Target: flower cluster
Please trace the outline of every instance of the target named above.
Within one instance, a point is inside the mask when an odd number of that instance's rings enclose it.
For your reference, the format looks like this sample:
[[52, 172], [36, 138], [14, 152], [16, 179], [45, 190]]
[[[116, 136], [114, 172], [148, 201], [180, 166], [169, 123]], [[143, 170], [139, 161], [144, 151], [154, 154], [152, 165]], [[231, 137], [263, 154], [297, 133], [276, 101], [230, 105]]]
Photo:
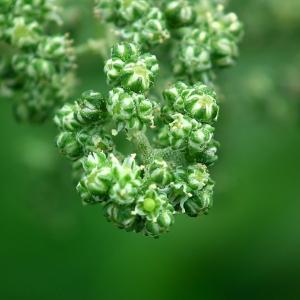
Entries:
[[0, 63], [0, 74], [2, 83], [0, 87], [0, 95], [14, 99], [16, 117], [22, 121], [30, 121], [37, 122], [45, 120], [56, 106], [63, 102], [69, 95], [70, 88], [73, 83], [74, 55], [71, 43], [67, 35], [48, 35], [47, 28], [54, 23], [60, 25], [61, 21], [57, 8], [52, 0], [33, 0], [29, 1], [21, 0], [7, 0], [1, 2], [0, 9], [0, 39], [3, 43], [1, 45], [5, 54]]
[[159, 4], [155, 4], [153, 0], [141, 0], [137, 1], [133, 0], [96, 0], [96, 13], [100, 18], [100, 19], [114, 24], [117, 28], [117, 32], [119, 36], [127, 41], [134, 42], [144, 49], [148, 49], [161, 44], [170, 38], [170, 33], [167, 27], [166, 19], [162, 10], [159, 6]]
[[215, 5], [210, 11], [202, 10], [202, 13], [197, 16], [193, 25], [184, 30], [174, 50], [174, 73], [185, 78], [188, 77], [190, 81], [195, 82], [201, 80], [206, 82], [210, 81], [213, 75], [212, 73], [214, 69], [227, 67], [234, 64], [239, 54], [238, 45], [243, 35], [243, 28], [235, 13], [224, 13], [224, 5]]
[[[159, 69], [156, 57], [148, 53], [143, 53], [135, 43], [119, 43], [112, 48], [111, 55], [104, 68], [108, 82], [112, 87], [107, 96], [93, 91], [87, 91], [73, 104], [65, 104], [57, 114], [55, 120], [60, 132], [57, 138], [57, 146], [66, 157], [73, 161], [78, 179], [77, 189], [84, 204], [102, 204], [107, 220], [128, 231], [141, 232], [146, 235], [157, 237], [171, 228], [176, 213], [184, 213], [193, 217], [207, 212], [212, 204], [213, 184], [207, 168], [216, 160], [217, 143], [213, 140], [214, 124], [218, 117], [218, 108], [215, 91], [203, 84], [199, 83], [192, 86], [180, 81], [163, 92], [164, 104], [149, 98], [150, 89], [153, 85]], [[113, 137], [123, 131], [136, 149], [136, 154], [126, 155], [119, 150]], [[156, 142], [151, 138], [155, 133], [159, 134]], [[156, 127], [161, 122], [161, 127]]]
[[[208, 169], [217, 159], [218, 142], [214, 139], [214, 126], [219, 114], [217, 96], [212, 86], [213, 72], [216, 68], [229, 66], [233, 64], [238, 54], [237, 46], [242, 36], [242, 26], [234, 14], [225, 14], [222, 6], [213, 1], [165, 0], [161, 1], [155, 0], [97, 0], [96, 11], [102, 21], [113, 23], [120, 38], [124, 41], [117, 44], [111, 49], [111, 58], [107, 60], [104, 70], [111, 89], [106, 97], [95, 91], [87, 91], [73, 104], [67, 104], [56, 114], [55, 121], [60, 130], [57, 140], [57, 146], [64, 155], [73, 161], [75, 175], [77, 179], [77, 189], [84, 204], [102, 204], [107, 219], [120, 228], [156, 237], [168, 231], [173, 223], [175, 214], [184, 214], [194, 217], [207, 213], [212, 205], [214, 183], [211, 178]], [[162, 99], [159, 98], [160, 91], [156, 90], [155, 97], [151, 97], [151, 91], [159, 72], [158, 59], [147, 51], [168, 41], [167, 47], [161, 48], [160, 55], [165, 50], [164, 61], [170, 56], [174, 76], [181, 79], [163, 90]], [[116, 141], [117, 135], [125, 137], [135, 149], [135, 154], [129, 155]]]
[[166, 42], [171, 41], [168, 45], [168, 49], [172, 56], [173, 70], [174, 75], [183, 80], [193, 83], [200, 81], [211, 84], [214, 77], [214, 71], [217, 69], [227, 67], [234, 64], [239, 54], [238, 45], [242, 38], [243, 34], [243, 26], [234, 13], [225, 13], [223, 5], [218, 1], [167, 0], [160, 1], [156, 0], [140, 1], [128, 0], [97, 0], [96, 12], [102, 20], [113, 23], [116, 27], [117, 34], [124, 40], [138, 44], [144, 49], [150, 49]]

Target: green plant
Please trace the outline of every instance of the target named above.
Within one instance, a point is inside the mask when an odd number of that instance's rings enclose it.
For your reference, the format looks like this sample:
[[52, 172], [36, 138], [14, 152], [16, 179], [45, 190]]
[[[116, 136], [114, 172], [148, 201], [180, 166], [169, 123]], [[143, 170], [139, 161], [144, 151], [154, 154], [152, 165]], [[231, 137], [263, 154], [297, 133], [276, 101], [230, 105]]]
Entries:
[[53, 0], [5, 0], [0, 2], [0, 48], [2, 52], [0, 63], [0, 96], [11, 99], [14, 103], [15, 113], [19, 120], [24, 121], [38, 122], [43, 121], [51, 114], [53, 110], [68, 98], [74, 81], [73, 75], [74, 63], [74, 54], [70, 40], [67, 35], [62, 35], [52, 34], [52, 30], [53, 26], [61, 25], [62, 21]]
[[[213, 85], [214, 72], [219, 68], [231, 66], [238, 56], [238, 43], [242, 36], [242, 27], [235, 14], [225, 14], [223, 6], [215, 3], [182, 0], [174, 1], [165, 1], [103, 0], [97, 1], [96, 13], [103, 20], [114, 24], [117, 36], [123, 41], [114, 46], [104, 68], [111, 89], [107, 97], [96, 91], [86, 91], [74, 104], [67, 104], [56, 114], [55, 121], [60, 131], [57, 140], [57, 146], [64, 155], [73, 161], [74, 175], [78, 182], [77, 189], [85, 204], [102, 204], [107, 218], [119, 227], [131, 231], [140, 232], [155, 237], [167, 231], [174, 222], [174, 214], [183, 213], [193, 217], [207, 213], [212, 204], [214, 183], [209, 174], [208, 169], [217, 159], [218, 144], [214, 139], [214, 125], [219, 115], [219, 107]], [[156, 56], [148, 52], [159, 45], [157, 55], [165, 58], [171, 55], [172, 71], [161, 86], [166, 86], [162, 92], [163, 100], [152, 88], [159, 73], [159, 64]], [[127, 155], [116, 145], [125, 132], [126, 139], [134, 146], [133, 154]]]

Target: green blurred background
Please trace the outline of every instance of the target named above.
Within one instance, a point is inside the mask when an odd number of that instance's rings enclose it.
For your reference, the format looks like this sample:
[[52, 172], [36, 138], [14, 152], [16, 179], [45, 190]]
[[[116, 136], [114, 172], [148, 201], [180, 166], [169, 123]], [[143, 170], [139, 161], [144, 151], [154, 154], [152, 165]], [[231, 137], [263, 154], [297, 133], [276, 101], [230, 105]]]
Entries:
[[[245, 24], [246, 35], [241, 48], [241, 58], [235, 67], [220, 74], [218, 83], [224, 96], [216, 136], [221, 142], [220, 159], [212, 171], [217, 184], [214, 207], [208, 216], [194, 219], [179, 215], [170, 233], [157, 240], [118, 230], [106, 221], [99, 207], [83, 207], [72, 183], [69, 163], [59, 155], [54, 145], [55, 129], [51, 123], [35, 126], [16, 123], [11, 114], [11, 103], [1, 101], [0, 157], [1, 161], [0, 186], [0, 271], [0, 299], [46, 300], [51, 299], [108, 299], [280, 299], [300, 299], [300, 125], [300, 0], [231, 0], [229, 8], [236, 12]], [[65, 5], [70, 21], [69, 27], [77, 44], [98, 36], [103, 30], [102, 26], [93, 19], [91, 9], [92, 1], [67, 0]], [[79, 60], [77, 94], [86, 89], [107, 90], [102, 72], [103, 63], [98, 55], [86, 55]]]

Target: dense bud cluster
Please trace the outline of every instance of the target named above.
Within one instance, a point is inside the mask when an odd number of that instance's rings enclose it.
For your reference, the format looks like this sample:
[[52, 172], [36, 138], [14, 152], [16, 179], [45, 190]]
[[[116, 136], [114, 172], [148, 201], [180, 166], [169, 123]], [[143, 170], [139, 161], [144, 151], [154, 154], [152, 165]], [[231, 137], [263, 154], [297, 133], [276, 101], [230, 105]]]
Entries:
[[[210, 150], [213, 144], [216, 150], [213, 138], [214, 129], [212, 125], [218, 118], [218, 108], [215, 91], [200, 83], [190, 86], [180, 81], [163, 92], [166, 103], [162, 104], [149, 98], [149, 89], [154, 82], [158, 72], [158, 65], [156, 57], [147, 53], [141, 54], [140, 49], [133, 43], [119, 43], [112, 48], [111, 57], [107, 62], [105, 68], [108, 82], [113, 86], [106, 98], [97, 92], [87, 91], [73, 104], [65, 104], [55, 117], [55, 122], [60, 130], [57, 140], [57, 145], [61, 152], [75, 164], [79, 181], [77, 189], [84, 203], [89, 204], [102, 203], [106, 218], [120, 228], [156, 237], [170, 229], [176, 213], [185, 213], [193, 217], [207, 212], [212, 203], [213, 182], [210, 178], [207, 167], [216, 160], [216, 151]], [[112, 136], [124, 131], [129, 141], [136, 147], [137, 153], [127, 156], [119, 153]], [[149, 132], [155, 133], [160, 130], [155, 127], [157, 121], [168, 127], [165, 147], [149, 139]]]
[[44, 121], [56, 106], [65, 100], [69, 93], [70, 87], [73, 83], [72, 71], [74, 67], [74, 56], [71, 45], [71, 42], [66, 35], [51, 35], [47, 34], [47, 27], [51, 24], [60, 24], [61, 20], [53, 1], [39, 0], [33, 0], [29, 1], [21, 0], [1, 1], [0, 12], [0, 39], [4, 54], [1, 58], [0, 76], [1, 76], [0, 96], [9, 97], [14, 101], [16, 117], [23, 121]]
[[[242, 26], [234, 14], [225, 14], [222, 6], [212, 1], [166, 0], [162, 1], [154, 0], [97, 0], [96, 11], [101, 20], [114, 24], [117, 33], [122, 40], [111, 49], [111, 58], [107, 60], [104, 70], [111, 89], [106, 97], [97, 92], [88, 91], [73, 104], [67, 104], [56, 114], [55, 121], [60, 131], [57, 140], [57, 145], [62, 153], [73, 162], [75, 174], [78, 182], [77, 189], [85, 204], [101, 204], [108, 220], [120, 228], [156, 237], [168, 231], [174, 222], [175, 214], [184, 214], [194, 217], [207, 213], [212, 205], [214, 184], [207, 169], [217, 160], [218, 142], [214, 140], [215, 123], [218, 119], [219, 111], [216, 94], [212, 85], [213, 73], [216, 68], [233, 65], [238, 53], [237, 45], [242, 35]], [[180, 79], [174, 84], [160, 84], [165, 87], [160, 100], [161, 91], [156, 90], [155, 97], [150, 94], [160, 70], [157, 57], [147, 52], [154, 47], [168, 42], [159, 54], [165, 50], [164, 59], [167, 65], [173, 65], [173, 75]], [[127, 139], [135, 149], [130, 148], [130, 155], [115, 141], [118, 134]]]
[[122, 39], [139, 45], [144, 49], [150, 49], [165, 42], [172, 41], [169, 49], [172, 53], [173, 71], [178, 78], [194, 83], [200, 81], [211, 84], [214, 77], [214, 70], [230, 66], [234, 64], [239, 54], [238, 45], [242, 38], [243, 34], [243, 26], [234, 13], [225, 13], [224, 7], [219, 1], [165, 0], [161, 1], [151, 0], [147, 1], [125, 0], [97, 0], [96, 11], [102, 21], [106, 21], [114, 24], [116, 28], [116, 32]]
[[140, 47], [147, 49], [163, 43], [170, 38], [170, 34], [166, 22], [164, 14], [160, 7], [151, 0], [146, 1], [142, 0], [138, 1], [134, 0], [96, 0], [96, 13], [102, 21], [112, 22], [117, 28], [118, 35], [123, 39], [140, 45]]

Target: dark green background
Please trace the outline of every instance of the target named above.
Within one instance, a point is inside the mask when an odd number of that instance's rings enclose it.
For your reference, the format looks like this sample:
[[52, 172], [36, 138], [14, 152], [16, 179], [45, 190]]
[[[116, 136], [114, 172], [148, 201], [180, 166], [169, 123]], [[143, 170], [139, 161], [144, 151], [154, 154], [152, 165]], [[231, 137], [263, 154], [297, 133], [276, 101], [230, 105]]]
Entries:
[[[33, 126], [16, 123], [11, 114], [11, 103], [1, 100], [0, 159], [1, 163], [0, 190], [0, 299], [46, 300], [51, 299], [108, 299], [300, 299], [300, 161], [299, 157], [300, 149], [300, 5], [299, 0], [272, 1], [246, 0], [231, 1], [230, 8], [238, 13], [245, 24], [246, 35], [241, 48], [241, 56], [237, 66], [220, 74], [218, 83], [224, 96], [216, 136], [221, 142], [220, 159], [212, 171], [217, 184], [214, 207], [208, 216], [194, 219], [179, 215], [171, 232], [160, 239], [156, 240], [118, 230], [105, 220], [99, 207], [83, 207], [71, 181], [69, 163], [58, 154], [54, 144], [56, 130], [51, 123]], [[102, 26], [93, 20], [90, 10], [91, 1], [69, 0], [66, 5], [68, 13], [76, 15], [76, 7], [82, 5], [76, 26], [70, 25], [75, 34], [75, 42], [79, 43], [90, 37], [96, 37]], [[102, 72], [103, 63], [98, 56], [87, 56], [80, 59], [78, 73], [81, 80], [76, 93], [89, 88], [107, 90]]]

